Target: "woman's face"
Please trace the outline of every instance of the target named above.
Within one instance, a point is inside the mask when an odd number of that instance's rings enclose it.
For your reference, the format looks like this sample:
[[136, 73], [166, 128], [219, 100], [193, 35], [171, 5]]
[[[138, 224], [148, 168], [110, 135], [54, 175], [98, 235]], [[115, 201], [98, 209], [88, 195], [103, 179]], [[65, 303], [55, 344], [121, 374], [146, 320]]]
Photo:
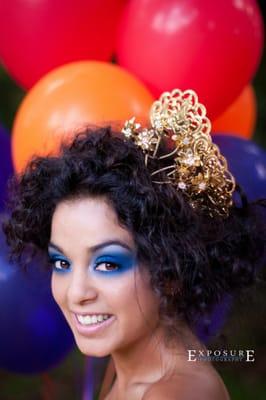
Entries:
[[[146, 338], [150, 336], [158, 322], [158, 300], [150, 287], [148, 273], [143, 267], [140, 271], [135, 254], [134, 242], [131, 233], [119, 226], [115, 212], [103, 199], [85, 198], [62, 202], [57, 206], [52, 218], [51, 235], [48, 251], [53, 267], [52, 280], [52, 293], [55, 300], [61, 309], [74, 335], [77, 345], [83, 354], [101, 357], [126, 348], [135, 342]], [[89, 316], [80, 323], [77, 318], [78, 315]]]

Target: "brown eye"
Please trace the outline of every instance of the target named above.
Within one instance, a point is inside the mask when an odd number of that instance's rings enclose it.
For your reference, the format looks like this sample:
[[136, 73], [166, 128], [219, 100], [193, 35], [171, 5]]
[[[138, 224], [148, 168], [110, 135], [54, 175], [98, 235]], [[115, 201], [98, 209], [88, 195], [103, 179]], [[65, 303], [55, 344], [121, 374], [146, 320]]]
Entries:
[[53, 267], [54, 270], [65, 271], [63, 270], [67, 271], [69, 267], [69, 263], [65, 260], [59, 259], [54, 260], [52, 258], [49, 262]]
[[[113, 271], [119, 269], [119, 267], [116, 263], [110, 262], [102, 262], [97, 264], [96, 265], [95, 270], [102, 271]], [[104, 267], [101, 266], [106, 266]]]
[[62, 260], [59, 260], [55, 262], [56, 269], [57, 268], [62, 269], [66, 269], [68, 267], [68, 263], [66, 261]]

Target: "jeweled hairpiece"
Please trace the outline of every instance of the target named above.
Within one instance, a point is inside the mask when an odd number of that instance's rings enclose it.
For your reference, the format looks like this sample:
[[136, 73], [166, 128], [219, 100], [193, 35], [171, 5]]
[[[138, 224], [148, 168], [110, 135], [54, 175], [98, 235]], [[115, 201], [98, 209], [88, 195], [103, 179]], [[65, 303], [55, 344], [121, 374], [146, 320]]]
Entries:
[[[211, 124], [206, 115], [206, 108], [198, 102], [198, 98], [195, 92], [191, 90], [183, 91], [176, 89], [171, 92], [164, 92], [159, 99], [153, 103], [150, 112], [151, 128], [142, 128], [140, 124], [136, 122], [134, 117], [125, 122], [122, 132], [126, 138], [133, 140], [136, 145], [141, 148], [145, 156], [145, 163], [147, 167], [149, 158], [164, 159], [171, 157], [173, 164], [154, 171], [150, 175], [154, 177], [163, 171], [168, 171], [166, 174], [167, 178], [162, 181], [152, 181], [155, 183], [162, 184], [171, 183], [177, 190], [181, 190], [188, 200], [190, 205], [195, 209], [200, 209], [208, 212], [211, 217], [218, 215], [224, 217], [228, 216], [229, 209], [232, 205], [232, 195], [235, 188], [235, 179], [228, 170], [226, 159], [221, 155], [218, 146], [212, 142], [211, 133]], [[167, 138], [174, 142], [174, 150], [160, 156], [156, 155], [163, 137]]]

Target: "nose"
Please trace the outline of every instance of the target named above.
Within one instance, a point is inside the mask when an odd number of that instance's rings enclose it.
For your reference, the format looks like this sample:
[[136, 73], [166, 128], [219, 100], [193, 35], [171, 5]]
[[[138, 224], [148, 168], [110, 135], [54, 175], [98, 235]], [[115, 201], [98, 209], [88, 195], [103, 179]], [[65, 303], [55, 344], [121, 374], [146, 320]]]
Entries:
[[98, 297], [98, 293], [97, 289], [93, 283], [93, 281], [89, 275], [87, 268], [73, 268], [72, 276], [71, 277], [68, 288], [68, 296], [69, 304], [76, 305], [94, 301]]

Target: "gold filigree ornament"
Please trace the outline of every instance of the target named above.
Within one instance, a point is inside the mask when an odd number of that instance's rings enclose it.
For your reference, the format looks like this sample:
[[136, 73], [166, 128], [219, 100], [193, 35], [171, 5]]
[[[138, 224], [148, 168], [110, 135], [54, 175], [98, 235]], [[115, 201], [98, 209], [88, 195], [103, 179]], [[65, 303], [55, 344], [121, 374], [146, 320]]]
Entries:
[[[234, 177], [228, 170], [226, 159], [221, 155], [218, 146], [212, 142], [211, 133], [211, 123], [206, 114], [206, 108], [198, 102], [197, 94], [192, 90], [183, 91], [176, 89], [171, 92], [164, 92], [159, 99], [153, 103], [150, 112], [151, 128], [142, 128], [140, 124], [136, 122], [134, 117], [125, 122], [122, 132], [127, 140], [133, 140], [136, 145], [141, 148], [145, 156], [145, 165], [147, 166], [149, 158], [164, 159], [171, 157], [173, 164], [159, 169], [150, 173], [153, 177], [165, 170], [167, 178], [162, 181], [152, 181], [159, 184], [172, 184], [177, 190], [181, 190], [191, 206], [195, 209], [206, 210], [211, 217], [217, 216], [228, 217], [229, 209], [232, 205], [232, 195], [236, 185]], [[164, 136], [174, 142], [174, 150], [157, 157], [158, 146]]]

